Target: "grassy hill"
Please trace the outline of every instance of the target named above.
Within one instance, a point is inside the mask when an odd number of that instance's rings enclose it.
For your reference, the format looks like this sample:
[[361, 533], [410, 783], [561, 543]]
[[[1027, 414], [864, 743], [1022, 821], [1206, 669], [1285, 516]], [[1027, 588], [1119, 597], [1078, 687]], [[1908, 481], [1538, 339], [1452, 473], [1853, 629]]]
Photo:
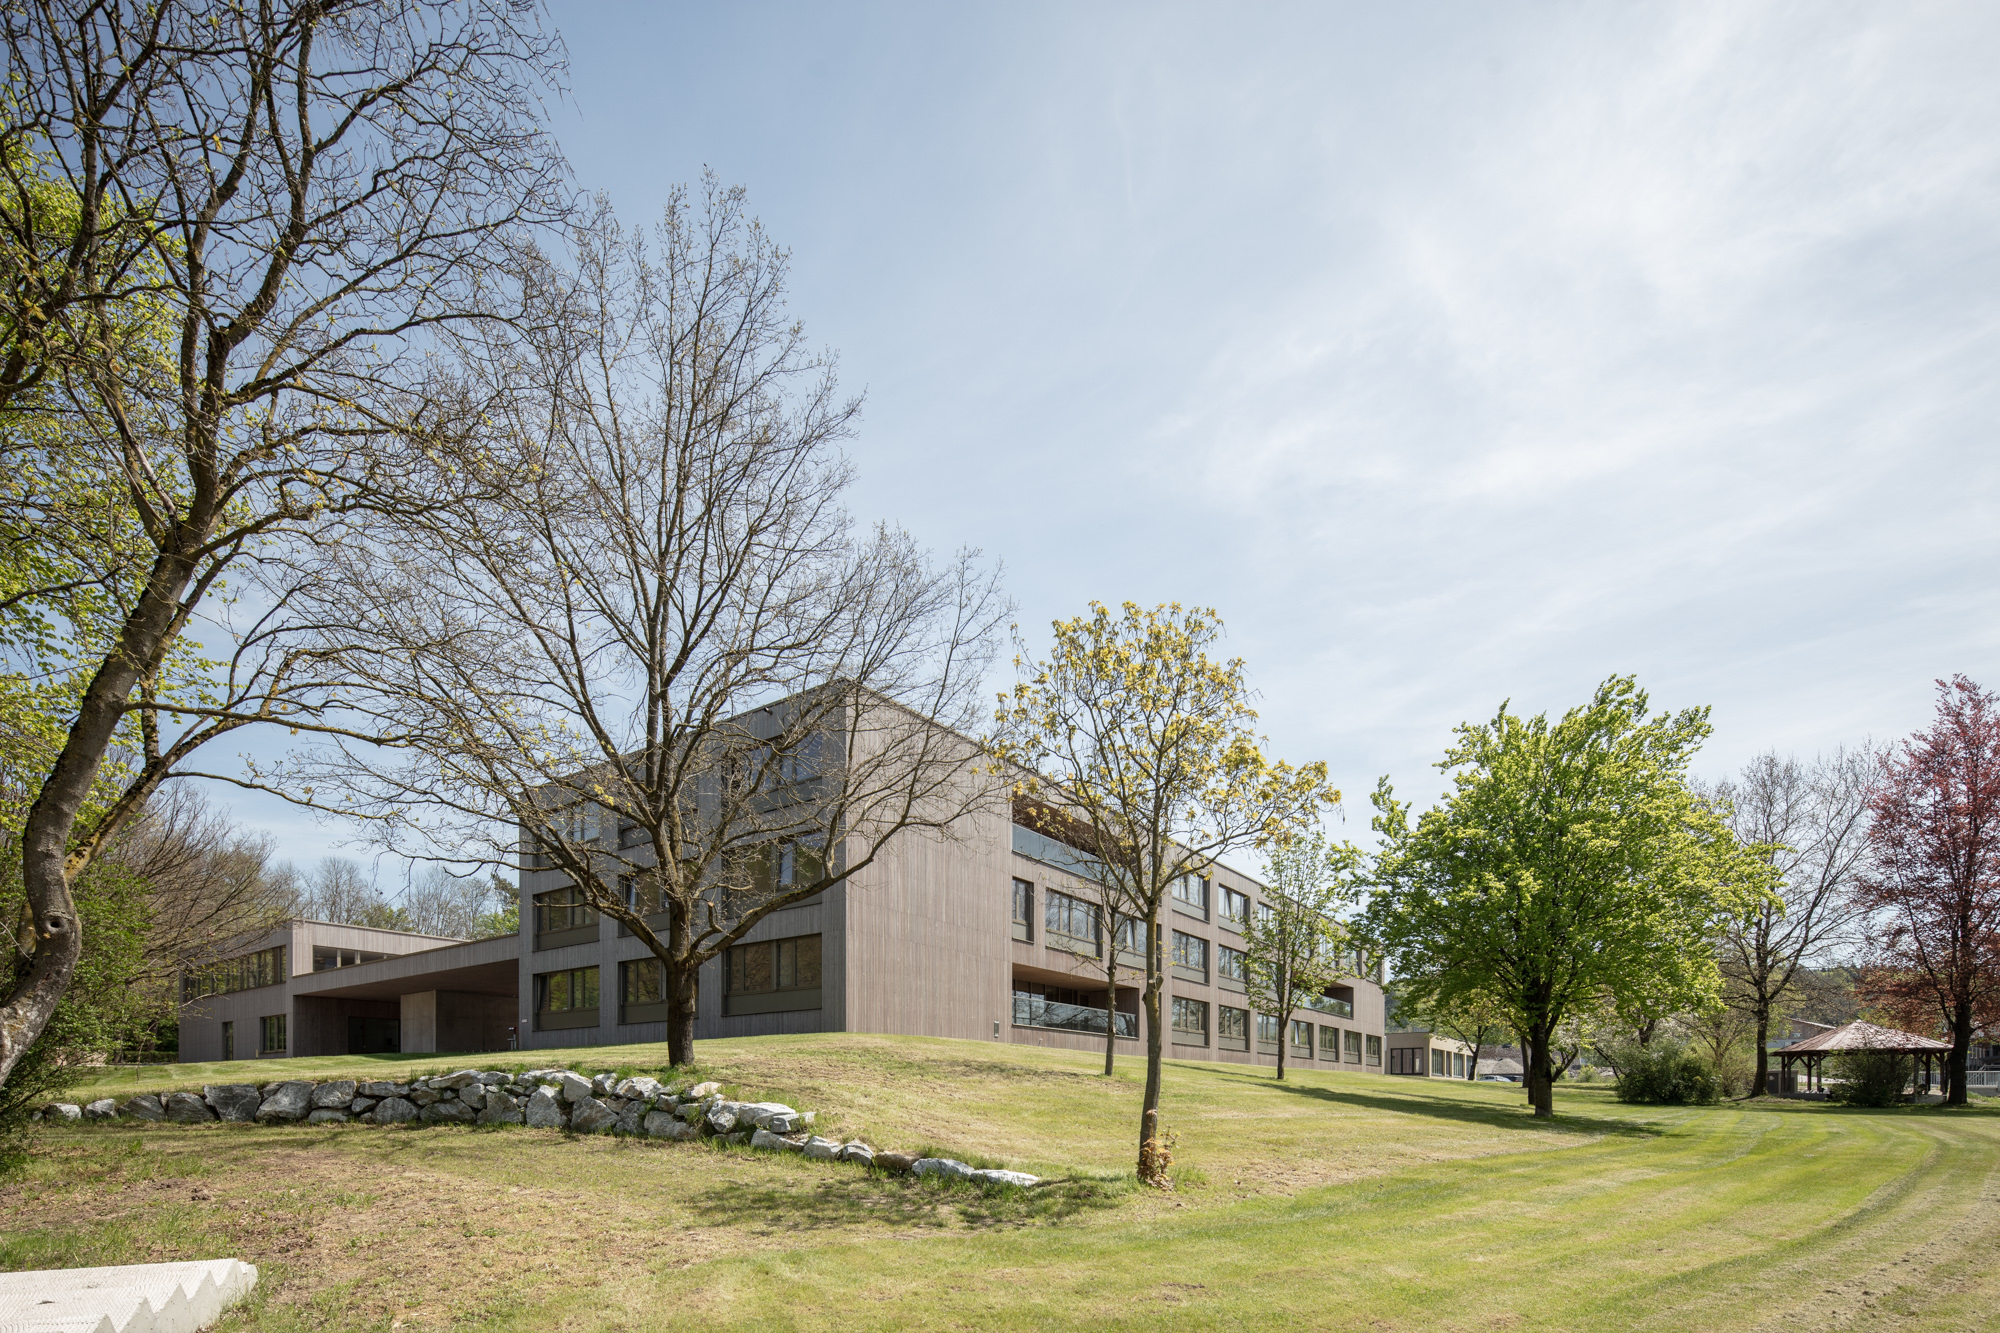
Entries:
[[[1625, 1107], [1589, 1086], [1559, 1093], [1557, 1123], [1535, 1124], [1514, 1087], [1306, 1071], [1279, 1085], [1264, 1072], [1201, 1064], [1170, 1064], [1164, 1122], [1178, 1137], [1175, 1191], [1139, 1190], [1130, 1179], [1140, 1064], [1103, 1080], [1091, 1055], [962, 1042], [830, 1034], [700, 1044], [700, 1072], [820, 1112], [822, 1130], [1034, 1171], [1055, 1183], [1023, 1195], [997, 1195], [744, 1151], [491, 1129], [85, 1127], [54, 1132], [31, 1175], [0, 1190], [0, 1267], [21, 1268], [235, 1254], [263, 1265], [270, 1281], [241, 1327], [661, 1329], [699, 1323], [762, 1328], [1493, 1328], [1983, 1327], [2000, 1295], [2000, 1112], [1864, 1111], [1782, 1103], [1685, 1110]], [[355, 1057], [257, 1064], [257, 1077], [410, 1074], [465, 1066], [439, 1057]], [[497, 1066], [657, 1069], [660, 1047], [545, 1052]], [[241, 1064], [113, 1073], [91, 1095], [246, 1077]]]

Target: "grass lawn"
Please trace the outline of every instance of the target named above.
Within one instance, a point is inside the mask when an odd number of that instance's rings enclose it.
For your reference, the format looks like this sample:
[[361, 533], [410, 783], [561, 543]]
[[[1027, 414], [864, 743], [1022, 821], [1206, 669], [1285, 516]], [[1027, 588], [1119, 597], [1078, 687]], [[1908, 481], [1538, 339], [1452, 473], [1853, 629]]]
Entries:
[[[700, 1072], [821, 1112], [820, 1129], [1032, 1171], [1055, 1183], [997, 1195], [740, 1150], [492, 1128], [75, 1127], [50, 1131], [29, 1175], [0, 1187], [0, 1268], [24, 1268], [240, 1255], [264, 1270], [258, 1300], [223, 1328], [639, 1330], [695, 1327], [850, 1328], [1825, 1329], [2000, 1328], [2000, 1109], [1863, 1111], [1767, 1102], [1698, 1109], [1625, 1107], [1588, 1085], [1559, 1092], [1556, 1124], [1535, 1124], [1515, 1087], [1305, 1071], [1278, 1085], [1262, 1070], [1170, 1063], [1164, 1121], [1179, 1137], [1175, 1191], [1139, 1190], [1129, 1177], [1141, 1063], [1102, 1080], [1089, 1054], [923, 1039], [830, 1035], [701, 1043]], [[410, 1074], [466, 1065], [436, 1057], [350, 1057], [255, 1064], [255, 1077]], [[537, 1052], [481, 1067], [659, 1068], [656, 1047]], [[249, 1077], [245, 1063], [115, 1073], [80, 1096]]]

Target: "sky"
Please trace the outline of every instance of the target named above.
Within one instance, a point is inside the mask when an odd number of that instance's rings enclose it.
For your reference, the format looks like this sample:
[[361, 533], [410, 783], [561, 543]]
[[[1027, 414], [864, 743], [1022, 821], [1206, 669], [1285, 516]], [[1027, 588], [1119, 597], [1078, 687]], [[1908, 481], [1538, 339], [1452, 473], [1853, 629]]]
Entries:
[[[570, 96], [551, 110], [580, 187], [603, 191], [629, 221], [656, 218], [671, 189], [712, 168], [792, 251], [792, 308], [867, 403], [853, 455], [855, 517], [901, 524], [941, 555], [969, 545], [1000, 561], [1029, 640], [1094, 599], [1215, 607], [1248, 670], [1276, 756], [1328, 762], [1347, 799], [1343, 834], [1363, 838], [1378, 776], [1426, 803], [1442, 785], [1433, 766], [1460, 721], [1576, 706], [1608, 675], [1634, 673], [1659, 707], [1710, 706], [1715, 731], [1696, 768], [1720, 778], [1765, 749], [1800, 753], [1905, 734], [1926, 722], [1935, 679], [1958, 671], [2000, 687], [1994, 428], [2000, 394], [2000, 7], [1836, 4], [1514, 5], [623, 5], [596, 0], [553, 7], [571, 56]], [[254, 798], [223, 798], [303, 864], [349, 835]]]

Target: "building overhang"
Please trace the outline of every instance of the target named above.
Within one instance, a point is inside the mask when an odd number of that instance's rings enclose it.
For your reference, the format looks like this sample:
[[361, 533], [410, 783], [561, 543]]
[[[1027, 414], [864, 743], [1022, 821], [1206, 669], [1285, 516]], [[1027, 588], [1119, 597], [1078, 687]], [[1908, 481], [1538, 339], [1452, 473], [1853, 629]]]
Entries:
[[501, 995], [519, 995], [520, 936], [516, 935], [456, 944], [356, 965], [297, 975], [290, 980], [294, 997], [394, 999], [403, 995], [436, 990]]

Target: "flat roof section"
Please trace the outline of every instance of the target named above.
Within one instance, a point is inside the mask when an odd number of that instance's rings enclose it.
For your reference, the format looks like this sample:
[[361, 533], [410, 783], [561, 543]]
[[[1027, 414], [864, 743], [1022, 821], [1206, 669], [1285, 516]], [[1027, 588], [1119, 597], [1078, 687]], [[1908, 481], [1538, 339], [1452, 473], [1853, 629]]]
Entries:
[[440, 990], [518, 996], [521, 938], [518, 934], [466, 942], [334, 969], [295, 975], [291, 980], [291, 993], [296, 996], [390, 999], [417, 992]]

